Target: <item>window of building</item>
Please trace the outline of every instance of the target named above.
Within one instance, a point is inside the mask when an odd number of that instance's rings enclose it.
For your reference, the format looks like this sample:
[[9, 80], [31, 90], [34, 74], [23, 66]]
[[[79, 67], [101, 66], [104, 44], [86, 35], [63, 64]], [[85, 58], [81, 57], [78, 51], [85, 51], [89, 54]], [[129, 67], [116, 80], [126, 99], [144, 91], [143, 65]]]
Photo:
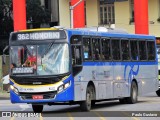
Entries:
[[45, 8], [49, 10], [51, 10], [51, 0], [46, 0], [44, 1], [45, 5]]
[[114, 24], [115, 22], [115, 13], [114, 6], [114, 2], [111, 2], [109, 3], [105, 1], [100, 1], [100, 25], [109, 24]]
[[139, 60], [138, 53], [138, 45], [137, 47], [138, 43], [136, 40], [132, 40], [130, 41], [131, 51], [131, 60]]
[[147, 60], [147, 56], [146, 47], [146, 41], [139, 41], [139, 52], [140, 60]]
[[130, 0], [130, 24], [134, 22], [134, 0]]
[[101, 38], [102, 50], [102, 60], [111, 60], [111, 50], [110, 43], [110, 39], [103, 38], [102, 40]]
[[147, 50], [148, 56], [148, 60], [155, 60], [155, 45], [154, 41], [148, 41], [147, 44]]
[[130, 58], [129, 45], [129, 40], [122, 40], [121, 43], [121, 47], [122, 53], [121, 51], [122, 55], [122, 60], [129, 60]]
[[112, 52], [113, 60], [120, 60], [121, 59], [120, 50], [120, 40], [112, 40]]

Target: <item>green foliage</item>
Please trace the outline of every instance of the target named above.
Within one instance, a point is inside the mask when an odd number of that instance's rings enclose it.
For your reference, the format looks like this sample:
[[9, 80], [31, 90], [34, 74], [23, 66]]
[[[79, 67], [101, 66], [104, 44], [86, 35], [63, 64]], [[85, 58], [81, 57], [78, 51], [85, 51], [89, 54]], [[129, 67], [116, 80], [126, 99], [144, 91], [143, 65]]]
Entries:
[[12, 6], [12, 2], [11, 1], [13, 0], [0, 0], [0, 35], [9, 35], [10, 32], [13, 31], [13, 23], [12, 14], [13, 16], [12, 9], [13, 9]]
[[[26, 0], [26, 9], [27, 17], [27, 21], [29, 21], [33, 23], [40, 23], [38, 24], [50, 22], [50, 11], [46, 10], [44, 6], [41, 6], [41, 1], [39, 0]], [[0, 0], [0, 35], [7, 35], [7, 36], [9, 35], [12, 30], [13, 32], [13, 12], [12, 1], [14, 0]]]
[[51, 14], [49, 10], [45, 9], [45, 7], [43, 6], [41, 6], [41, 4], [40, 0], [26, 0], [27, 4], [27, 21], [30, 21], [36, 23], [46, 23], [50, 21], [50, 14]]

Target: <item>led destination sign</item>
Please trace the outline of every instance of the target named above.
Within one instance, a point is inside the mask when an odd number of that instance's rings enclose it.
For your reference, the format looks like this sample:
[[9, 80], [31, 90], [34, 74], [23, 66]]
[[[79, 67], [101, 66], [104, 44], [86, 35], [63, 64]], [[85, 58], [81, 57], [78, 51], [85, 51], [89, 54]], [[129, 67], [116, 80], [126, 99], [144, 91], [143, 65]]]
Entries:
[[29, 40], [45, 40], [60, 39], [65, 39], [66, 37], [65, 32], [63, 31], [45, 31], [41, 32], [25, 32], [13, 33], [12, 36], [11, 40], [16, 40], [20, 41]]
[[18, 34], [17, 37], [18, 40], [29, 40], [29, 39], [33, 40], [37, 40], [52, 39], [60, 39], [60, 33], [58, 32], [41, 32], [39, 33], [32, 33]]

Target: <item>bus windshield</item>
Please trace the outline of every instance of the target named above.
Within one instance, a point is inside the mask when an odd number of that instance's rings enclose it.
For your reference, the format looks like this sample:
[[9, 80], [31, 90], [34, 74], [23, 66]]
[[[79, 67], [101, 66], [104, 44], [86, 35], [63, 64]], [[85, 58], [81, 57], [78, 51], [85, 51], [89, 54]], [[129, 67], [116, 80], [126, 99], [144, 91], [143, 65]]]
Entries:
[[11, 50], [10, 54], [11, 58], [11, 74], [19, 74], [19, 75], [23, 74], [46, 75], [55, 75], [67, 73], [69, 72], [69, 51], [68, 44], [66, 43], [60, 43], [56, 44], [52, 43], [47, 43], [49, 44], [31, 45], [12, 46], [11, 45]]

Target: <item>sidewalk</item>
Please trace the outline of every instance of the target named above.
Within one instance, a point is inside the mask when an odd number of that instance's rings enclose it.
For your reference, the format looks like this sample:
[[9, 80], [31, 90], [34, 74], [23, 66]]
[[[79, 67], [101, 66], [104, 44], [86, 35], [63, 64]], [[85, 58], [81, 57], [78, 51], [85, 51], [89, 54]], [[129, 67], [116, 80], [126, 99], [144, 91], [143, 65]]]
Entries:
[[0, 91], [0, 100], [9, 99], [10, 99], [10, 94], [9, 93]]

